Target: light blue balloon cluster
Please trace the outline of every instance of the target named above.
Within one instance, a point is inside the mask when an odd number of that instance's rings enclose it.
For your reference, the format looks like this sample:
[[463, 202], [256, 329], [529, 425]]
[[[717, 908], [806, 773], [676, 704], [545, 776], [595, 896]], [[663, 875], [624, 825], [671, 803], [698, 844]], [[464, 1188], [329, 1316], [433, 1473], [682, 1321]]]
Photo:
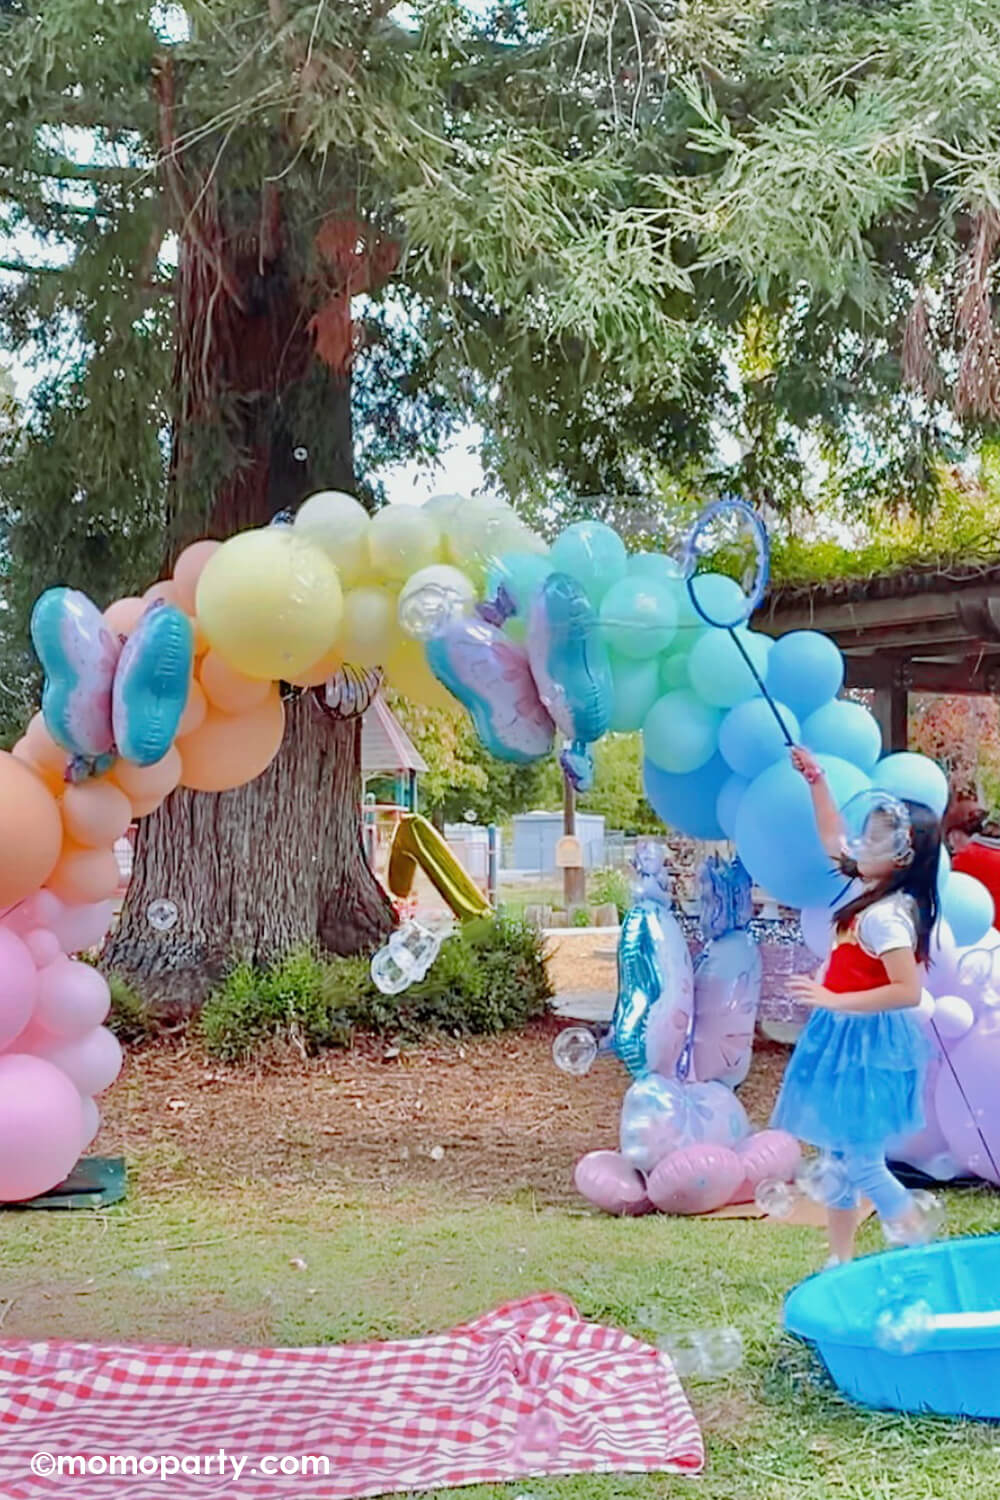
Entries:
[[[562, 531], [547, 556], [511, 553], [496, 559], [489, 573], [488, 590], [513, 608], [500, 626], [508, 640], [523, 641], [545, 710], [571, 744], [563, 763], [583, 786], [591, 773], [587, 747], [607, 732], [642, 732], [646, 796], [665, 824], [695, 838], [732, 841], [752, 880], [780, 902], [797, 908], [828, 906], [844, 887], [816, 835], [809, 788], [789, 762], [788, 742], [802, 744], [817, 756], [840, 806], [872, 786], [944, 813], [949, 798], [946, 777], [933, 762], [912, 753], [884, 756], [879, 724], [863, 705], [843, 698], [844, 661], [835, 643], [819, 632], [801, 629], [774, 640], [744, 624], [723, 630], [705, 622], [746, 620], [751, 604], [736, 581], [720, 572], [697, 573], [697, 610], [680, 564], [669, 556], [647, 551], [630, 556], [617, 532], [600, 521], [581, 521]], [[958, 941], [978, 942], [988, 926], [988, 897], [975, 882], [962, 882], [942, 868], [942, 906]]]

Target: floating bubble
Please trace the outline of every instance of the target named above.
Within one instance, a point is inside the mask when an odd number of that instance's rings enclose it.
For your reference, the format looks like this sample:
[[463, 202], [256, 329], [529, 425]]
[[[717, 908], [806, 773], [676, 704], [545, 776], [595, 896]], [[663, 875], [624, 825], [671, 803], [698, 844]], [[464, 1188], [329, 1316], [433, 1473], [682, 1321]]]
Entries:
[[767, 1217], [783, 1219], [790, 1217], [794, 1207], [796, 1196], [795, 1188], [790, 1184], [779, 1179], [767, 1178], [758, 1183], [754, 1195], [755, 1204]]
[[441, 634], [455, 617], [465, 611], [466, 601], [458, 591], [438, 584], [429, 583], [401, 597], [398, 610], [398, 620], [403, 631], [415, 641], [428, 641]]
[[822, 1154], [804, 1165], [796, 1177], [796, 1185], [802, 1193], [814, 1202], [830, 1206], [843, 1199], [849, 1189], [849, 1178], [844, 1164], [827, 1154]]
[[591, 1030], [585, 1027], [570, 1027], [559, 1032], [552, 1044], [553, 1061], [560, 1070], [574, 1076], [583, 1076], [589, 1072], [598, 1053], [598, 1044]]
[[159, 898], [152, 902], [147, 909], [147, 920], [154, 930], [165, 932], [171, 930], [176, 924], [179, 918], [178, 906], [172, 900], [165, 898]]
[[730, 1326], [673, 1334], [658, 1342], [658, 1348], [670, 1356], [679, 1377], [706, 1380], [721, 1379], [739, 1369], [744, 1360], [744, 1346], [740, 1330]]
[[293, 450], [293, 458], [298, 462], [303, 463], [307, 461], [309, 456], [308, 448], [302, 446], [296, 446]]
[[149, 1281], [167, 1274], [170, 1268], [166, 1259], [135, 1267], [134, 1274], [138, 1280]]
[[897, 1219], [883, 1221], [883, 1234], [887, 1244], [891, 1246], [901, 1246], [926, 1244], [940, 1236], [944, 1229], [946, 1220], [946, 1211], [940, 1199], [930, 1192], [923, 1190], [916, 1190], [910, 1193], [910, 1206], [906, 1214]]
[[557, 1456], [560, 1445], [560, 1431], [557, 1423], [551, 1414], [543, 1410], [536, 1410], [520, 1417], [517, 1422], [512, 1445], [514, 1462], [521, 1466], [528, 1466], [546, 1464]]
[[431, 1160], [435, 1162], [440, 1162], [444, 1157], [445, 1153], [444, 1148], [440, 1145], [436, 1145], [429, 1150], [428, 1154]]
[[925, 1299], [907, 1300], [905, 1296], [892, 1299], [877, 1315], [875, 1325], [875, 1342], [884, 1352], [903, 1355], [916, 1353], [929, 1339], [934, 1327], [934, 1316], [931, 1306]]
[[965, 990], [975, 992], [985, 1006], [992, 1008], [1000, 1007], [1000, 951], [979, 948], [965, 953], [959, 962], [957, 970], [959, 985]]

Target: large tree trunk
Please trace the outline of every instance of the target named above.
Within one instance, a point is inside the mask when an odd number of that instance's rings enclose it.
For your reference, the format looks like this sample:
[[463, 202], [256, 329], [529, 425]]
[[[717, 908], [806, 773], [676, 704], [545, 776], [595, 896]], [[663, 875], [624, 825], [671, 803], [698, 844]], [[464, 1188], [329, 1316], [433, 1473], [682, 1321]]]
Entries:
[[[360, 721], [333, 721], [309, 693], [290, 703], [284, 745], [269, 769], [253, 785], [217, 796], [179, 791], [139, 827], [133, 878], [121, 919], [105, 950], [105, 965], [135, 981], [143, 994], [169, 1011], [192, 1009], [234, 958], [264, 961], [307, 941], [339, 955], [367, 951], [383, 940], [395, 922], [391, 903], [364, 859], [361, 826]], [[197, 238], [181, 246], [177, 381], [179, 415], [174, 441], [175, 546], [191, 539], [191, 491], [198, 492], [198, 446], [217, 428], [237, 456], [217, 488], [205, 534], [219, 538], [268, 522], [318, 488], [354, 489], [349, 359], [336, 368], [316, 358], [305, 290], [288, 270], [276, 197], [265, 198], [266, 234], [230, 234], [202, 208]], [[158, 931], [149, 923], [149, 906], [160, 897], [176, 904], [180, 918], [169, 931]], [[204, 254], [205, 243], [215, 245], [226, 268], [230, 295], [220, 294], [216, 267]], [[333, 307], [350, 334], [350, 293], [346, 288]]]
[[[138, 826], [135, 872], [123, 918], [105, 951], [108, 966], [129, 976], [168, 1013], [185, 1013], [196, 1007], [234, 959], [262, 962], [307, 942], [344, 955], [375, 947], [392, 925], [392, 906], [366, 864], [360, 828], [359, 720], [335, 721], [326, 716], [310, 693], [289, 705], [288, 726], [282, 749], [266, 773], [248, 787], [216, 796], [181, 791], [173, 795], [159, 812]], [[149, 906], [163, 898], [177, 906], [177, 924], [164, 933], [149, 922]]]

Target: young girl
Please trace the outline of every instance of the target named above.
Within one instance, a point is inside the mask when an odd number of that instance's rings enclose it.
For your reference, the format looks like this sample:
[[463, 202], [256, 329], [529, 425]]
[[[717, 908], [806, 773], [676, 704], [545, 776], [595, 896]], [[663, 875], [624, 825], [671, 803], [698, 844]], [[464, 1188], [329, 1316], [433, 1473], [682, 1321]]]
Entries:
[[938, 916], [937, 886], [941, 839], [939, 820], [924, 805], [876, 799], [859, 837], [851, 841], [816, 760], [804, 749], [792, 751], [793, 763], [809, 784], [819, 838], [842, 874], [862, 881], [864, 889], [836, 915], [836, 941], [821, 982], [801, 976], [790, 981], [790, 994], [813, 1010], [787, 1068], [772, 1124], [831, 1154], [841, 1167], [847, 1184], [828, 1207], [831, 1265], [853, 1257], [859, 1194], [871, 1200], [891, 1238], [899, 1241], [920, 1239], [921, 1223], [910, 1196], [886, 1166], [885, 1142], [921, 1129], [924, 1074], [929, 1048], [916, 1021], [931, 933]]

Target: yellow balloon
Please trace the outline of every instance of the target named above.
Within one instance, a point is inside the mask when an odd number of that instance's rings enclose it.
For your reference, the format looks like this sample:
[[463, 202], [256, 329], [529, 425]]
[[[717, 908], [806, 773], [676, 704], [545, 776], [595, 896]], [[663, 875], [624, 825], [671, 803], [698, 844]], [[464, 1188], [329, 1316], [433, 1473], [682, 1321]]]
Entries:
[[296, 535], [293, 528], [276, 526], [242, 533], [225, 542], [208, 560], [196, 587], [198, 619], [213, 650], [234, 670], [257, 680], [287, 680], [306, 671], [335, 644], [342, 616], [343, 600], [337, 570], [322, 549]]
[[504, 553], [535, 549], [525, 547], [524, 540], [527, 529], [508, 506], [495, 500], [477, 498], [466, 502], [449, 520], [447, 532], [447, 549], [450, 560], [481, 585], [486, 573]]
[[400, 642], [397, 618], [397, 602], [394, 594], [383, 588], [372, 586], [351, 589], [344, 595], [344, 615], [337, 648], [346, 662], [364, 666], [375, 666], [383, 663]]
[[406, 698], [415, 703], [431, 707], [457, 711], [459, 707], [456, 699], [440, 684], [428, 665], [423, 646], [415, 641], [403, 641], [394, 651], [384, 664], [385, 674], [390, 685]]
[[441, 494], [430, 497], [422, 506], [423, 513], [432, 517], [435, 522], [446, 533], [450, 519], [458, 508], [468, 503], [466, 497], [460, 494]]
[[372, 517], [367, 535], [369, 557], [372, 575], [378, 581], [404, 581], [415, 571], [439, 560], [441, 549], [441, 533], [438, 524], [422, 507], [395, 504], [384, 507]]
[[367, 538], [371, 518], [363, 507], [353, 496], [337, 491], [321, 491], [307, 498], [298, 510], [294, 525], [295, 532], [322, 549], [337, 568], [343, 586], [347, 587], [359, 581], [368, 568]]

